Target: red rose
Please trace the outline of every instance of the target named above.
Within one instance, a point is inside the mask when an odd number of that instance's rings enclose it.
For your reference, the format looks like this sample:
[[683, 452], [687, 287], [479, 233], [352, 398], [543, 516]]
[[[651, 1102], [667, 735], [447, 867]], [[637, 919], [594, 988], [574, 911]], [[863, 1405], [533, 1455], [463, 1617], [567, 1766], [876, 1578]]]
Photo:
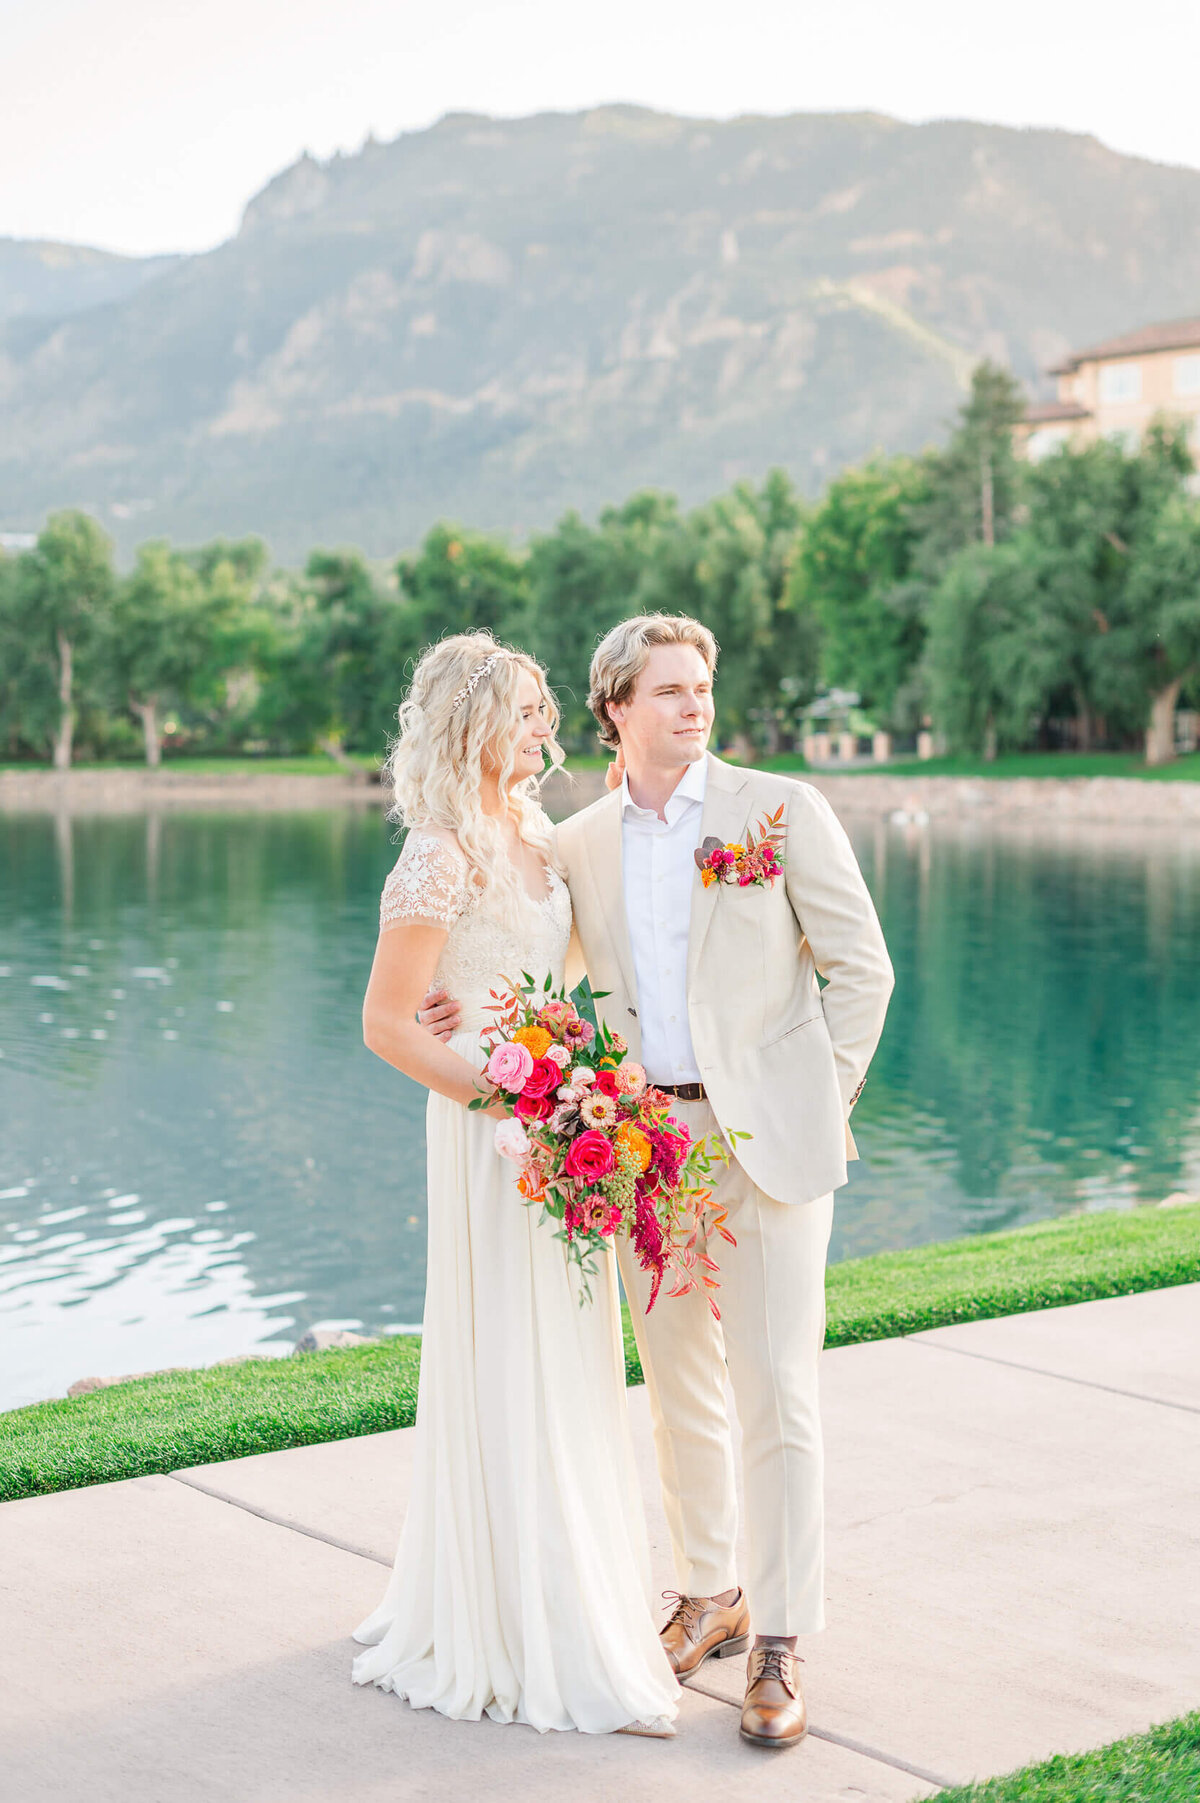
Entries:
[[520, 1093], [532, 1100], [538, 1100], [547, 1096], [563, 1082], [562, 1074], [557, 1064], [547, 1056], [534, 1061], [533, 1069]]
[[547, 1120], [555, 1107], [551, 1095], [533, 1096], [524, 1091], [514, 1098], [513, 1103], [514, 1115], [523, 1122]]
[[591, 1129], [581, 1134], [570, 1144], [565, 1159], [565, 1167], [568, 1173], [587, 1182], [595, 1182], [612, 1172], [615, 1167], [615, 1156], [611, 1142], [599, 1130]]
[[601, 1069], [597, 1074], [594, 1086], [595, 1090], [615, 1100], [619, 1095], [615, 1072], [611, 1069]]

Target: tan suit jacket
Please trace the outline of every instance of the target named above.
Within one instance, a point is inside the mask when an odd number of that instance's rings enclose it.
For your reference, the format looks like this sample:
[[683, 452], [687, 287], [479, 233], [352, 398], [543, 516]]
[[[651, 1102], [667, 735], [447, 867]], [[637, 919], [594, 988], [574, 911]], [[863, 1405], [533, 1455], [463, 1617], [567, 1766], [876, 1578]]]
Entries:
[[[719, 1126], [754, 1136], [736, 1143], [736, 1158], [759, 1189], [779, 1201], [805, 1204], [845, 1183], [847, 1158], [857, 1156], [848, 1122], [882, 1029], [894, 977], [879, 922], [846, 834], [823, 796], [811, 785], [777, 774], [733, 767], [710, 754], [700, 836], [738, 842], [769, 813], [784, 805], [783, 877], [770, 886], [703, 885], [697, 869], [692, 898], [686, 979], [691, 1042]], [[628, 1040], [632, 1058], [641, 1057], [636, 986], [623, 893], [621, 797], [617, 789], [559, 825], [556, 851], [570, 887], [580, 953], [593, 989], [610, 992], [596, 1003], [601, 1020]]]

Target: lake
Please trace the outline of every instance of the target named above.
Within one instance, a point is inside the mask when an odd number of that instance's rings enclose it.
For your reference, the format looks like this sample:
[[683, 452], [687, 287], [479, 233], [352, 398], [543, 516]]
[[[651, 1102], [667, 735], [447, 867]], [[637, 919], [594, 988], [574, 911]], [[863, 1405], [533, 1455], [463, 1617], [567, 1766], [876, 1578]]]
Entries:
[[[378, 891], [396, 853], [390, 830], [373, 808], [332, 812], [97, 816], [0, 815], [0, 1408], [61, 1393], [74, 1378], [203, 1363], [251, 1350], [284, 1351], [311, 1324], [393, 1333], [420, 1323], [424, 1280], [423, 1094], [361, 1046], [360, 1002], [373, 950]], [[1200, 845], [1182, 835], [1091, 832], [1060, 839], [970, 829], [902, 827], [871, 820], [849, 826], [883, 920], [898, 974], [889, 1023], [854, 1122], [862, 1158], [838, 1200], [834, 1258], [1006, 1227], [1058, 1213], [1156, 1202], [1173, 1189], [1200, 1189]]]

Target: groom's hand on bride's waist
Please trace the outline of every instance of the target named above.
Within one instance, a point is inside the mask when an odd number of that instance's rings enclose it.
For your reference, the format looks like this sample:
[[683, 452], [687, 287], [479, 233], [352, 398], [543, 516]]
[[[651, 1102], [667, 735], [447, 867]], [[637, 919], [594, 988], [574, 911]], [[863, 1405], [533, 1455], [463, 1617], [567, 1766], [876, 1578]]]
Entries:
[[459, 1002], [449, 995], [445, 987], [431, 987], [427, 992], [418, 1011], [418, 1019], [420, 1024], [440, 1039], [447, 1039], [459, 1028], [461, 1012]]

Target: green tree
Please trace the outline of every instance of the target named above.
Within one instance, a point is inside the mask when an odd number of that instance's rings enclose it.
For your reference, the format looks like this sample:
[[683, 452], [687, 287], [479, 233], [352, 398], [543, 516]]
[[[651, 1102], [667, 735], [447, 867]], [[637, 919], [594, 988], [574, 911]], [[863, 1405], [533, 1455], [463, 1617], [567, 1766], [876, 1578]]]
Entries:
[[292, 666], [304, 696], [323, 695], [324, 705], [314, 717], [316, 743], [337, 759], [343, 758], [345, 749], [383, 751], [387, 730], [398, 703], [402, 668], [412, 635], [406, 630], [405, 611], [395, 595], [386, 592], [357, 551], [313, 551], [303, 574], [312, 605], [299, 613], [300, 635], [293, 645]]
[[[23, 615], [20, 558], [0, 552], [0, 739], [10, 757], [32, 741], [39, 744], [50, 736], [53, 729], [56, 705], [53, 686], [48, 672], [30, 668], [29, 651]], [[35, 727], [30, 716], [36, 711], [41, 711], [42, 719]], [[41, 694], [37, 694], [39, 673], [42, 677]]]
[[[1091, 745], [1096, 717], [1103, 712], [1110, 732], [1143, 731], [1149, 713], [1155, 755], [1168, 755], [1175, 701], [1190, 669], [1186, 641], [1187, 540], [1178, 511], [1190, 461], [1180, 433], [1163, 426], [1154, 428], [1136, 453], [1105, 440], [1080, 448], [1065, 447], [1027, 472], [1025, 519], [998, 546], [969, 545], [949, 562], [931, 600], [927, 670], [936, 718], [956, 748], [992, 755], [999, 744], [1013, 748], [1028, 743], [1047, 718], [1064, 709], [1074, 714], [1083, 746]], [[1162, 638], [1174, 584], [1181, 597], [1170, 651]], [[1165, 540], [1158, 529], [1169, 512], [1173, 524]]]
[[1110, 638], [1111, 665], [1136, 683], [1142, 700], [1146, 762], [1157, 766], [1174, 758], [1174, 714], [1182, 685], [1200, 672], [1200, 507], [1192, 497], [1177, 492], [1168, 498], [1134, 555]]
[[49, 673], [54, 691], [53, 722], [50, 732], [54, 768], [64, 770], [71, 766], [80, 683], [92, 678], [94, 654], [104, 635], [114, 588], [111, 542], [91, 517], [79, 511], [61, 511], [50, 516], [33, 549], [19, 558], [12, 628], [22, 641], [24, 667], [36, 687], [44, 688]]
[[1027, 482], [1029, 514], [1028, 532], [1052, 564], [1056, 575], [1047, 585], [1045, 611], [1036, 623], [1037, 649], [1057, 648], [1057, 686], [1068, 691], [1077, 721], [1080, 749], [1092, 748], [1104, 638], [1126, 573], [1130, 488], [1126, 455], [1117, 444], [1103, 440], [1079, 449], [1065, 446], [1028, 470]]
[[674, 497], [653, 491], [640, 491], [620, 507], [604, 509], [595, 528], [569, 512], [551, 532], [533, 537], [526, 567], [529, 597], [527, 632], [529, 649], [546, 667], [561, 710], [560, 737], [578, 749], [594, 743], [595, 724], [587, 708], [590, 658], [601, 637], [622, 619], [668, 600], [683, 525]]
[[252, 613], [253, 632], [252, 655], [256, 689], [248, 723], [251, 735], [282, 751], [307, 752], [323, 737], [330, 740], [335, 707], [325, 666], [326, 624], [314, 595], [301, 577], [291, 576], [272, 582], [269, 592], [260, 597]]
[[925, 641], [927, 590], [914, 576], [914, 559], [918, 544], [916, 515], [929, 499], [926, 466], [908, 457], [875, 458], [859, 468], [845, 471], [830, 484], [802, 534], [796, 561], [796, 588], [813, 607], [821, 632], [821, 673], [824, 683], [859, 691], [865, 707], [897, 726], [897, 705], [919, 662]]
[[179, 708], [211, 701], [226, 677], [235, 654], [229, 631], [246, 597], [234, 563], [224, 557], [200, 558], [178, 554], [164, 540], [141, 545], [132, 574], [118, 587], [112, 609], [108, 659], [116, 684], [142, 728], [146, 762], [151, 768], [161, 765], [163, 708]]
[[931, 598], [927, 662], [930, 695], [935, 717], [954, 751], [995, 757], [997, 749], [1015, 748], [1026, 742], [1031, 718], [1042, 700], [1043, 673], [1039, 663], [1027, 656], [1026, 640], [1031, 624], [1036, 620], [1044, 572], [1035, 547], [1026, 538], [997, 547], [969, 546], [952, 560]]
[[501, 638], [520, 638], [527, 626], [528, 584], [525, 560], [497, 538], [442, 523], [429, 530], [417, 554], [400, 558], [395, 568], [411, 631], [418, 649], [443, 635], [486, 630]]
[[817, 679], [817, 625], [804, 593], [792, 579], [805, 511], [785, 472], [774, 469], [759, 488], [746, 481], [691, 513], [674, 560], [676, 569], [670, 584], [678, 606], [700, 618], [713, 631], [720, 647], [720, 672], [716, 692], [718, 726], [723, 736], [758, 737], [772, 753], [779, 748], [781, 730], [814, 693]]
[[1014, 428], [1025, 412], [1026, 398], [1011, 372], [986, 360], [973, 371], [971, 390], [945, 448], [926, 457], [927, 489], [913, 517], [920, 541], [917, 562], [920, 574], [937, 581], [951, 558], [969, 544], [995, 545], [1011, 531], [1022, 495], [1023, 467], [1014, 450]]
[[268, 552], [265, 543], [254, 535], [238, 540], [217, 539], [179, 553], [182, 559], [190, 565], [206, 583], [237, 583], [250, 592], [267, 574]]
[[1101, 709], [1117, 734], [1145, 728], [1150, 665], [1138, 648], [1129, 610], [1129, 587], [1144, 547], [1154, 538], [1164, 510], [1179, 496], [1192, 464], [1185, 437], [1177, 429], [1158, 423], [1135, 452], [1105, 439], [1075, 450], [1066, 446], [1030, 469], [1027, 479], [1028, 534], [1041, 549], [1053, 577], [1045, 585], [1043, 605], [1031, 628], [1030, 653], [1046, 658], [1049, 646], [1056, 649], [1058, 686], [1072, 699], [1084, 749], [1092, 744], [1094, 715]]

